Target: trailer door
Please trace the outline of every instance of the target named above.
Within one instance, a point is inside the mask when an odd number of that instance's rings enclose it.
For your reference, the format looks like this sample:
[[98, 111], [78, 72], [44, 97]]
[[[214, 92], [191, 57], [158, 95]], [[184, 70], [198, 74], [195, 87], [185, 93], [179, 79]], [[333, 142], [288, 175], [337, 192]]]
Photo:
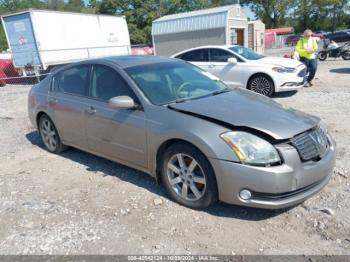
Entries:
[[33, 66], [37, 66], [41, 65], [41, 64], [34, 34], [30, 13], [24, 13], [11, 16], [7, 16], [3, 18], [6, 34], [9, 43], [13, 58], [16, 67]]

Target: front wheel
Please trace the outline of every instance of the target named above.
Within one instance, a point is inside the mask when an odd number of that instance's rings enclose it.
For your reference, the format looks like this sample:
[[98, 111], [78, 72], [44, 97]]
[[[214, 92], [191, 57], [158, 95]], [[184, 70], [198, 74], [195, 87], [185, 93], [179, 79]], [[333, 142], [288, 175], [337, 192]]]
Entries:
[[350, 51], [346, 51], [342, 53], [342, 58], [345, 60], [350, 60]]
[[39, 132], [41, 136], [43, 142], [47, 150], [52, 153], [56, 153], [57, 154], [62, 152], [67, 149], [67, 146], [66, 146], [62, 143], [56, 128], [52, 121], [48, 116], [44, 114], [40, 117], [39, 124]]
[[248, 85], [248, 89], [255, 92], [266, 96], [271, 97], [274, 92], [274, 84], [272, 80], [269, 76], [262, 74], [258, 74], [256, 75], [255, 75], [249, 80]]
[[197, 149], [187, 144], [178, 143], [171, 146], [166, 150], [161, 162], [161, 175], [162, 181], [169, 195], [177, 202], [188, 207], [198, 209], [202, 209], [207, 207], [214, 203], [217, 199], [217, 187], [215, 175], [209, 162], [205, 156]]
[[327, 58], [327, 53], [325, 52], [319, 52], [318, 57], [320, 61], [325, 61]]

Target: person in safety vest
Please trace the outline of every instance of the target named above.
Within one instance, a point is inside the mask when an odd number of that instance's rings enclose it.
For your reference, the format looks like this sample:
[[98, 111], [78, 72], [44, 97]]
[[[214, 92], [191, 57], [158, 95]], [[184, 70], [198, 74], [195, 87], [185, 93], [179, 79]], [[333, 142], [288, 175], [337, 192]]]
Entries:
[[307, 81], [305, 84], [306, 87], [309, 87], [313, 85], [312, 82], [315, 76], [317, 69], [317, 56], [316, 54], [318, 50], [318, 45], [316, 39], [312, 38], [312, 32], [310, 29], [306, 29], [304, 32], [303, 36], [298, 42], [296, 46], [296, 51], [298, 54], [301, 62], [304, 63], [307, 68], [308, 78], [307, 76]]

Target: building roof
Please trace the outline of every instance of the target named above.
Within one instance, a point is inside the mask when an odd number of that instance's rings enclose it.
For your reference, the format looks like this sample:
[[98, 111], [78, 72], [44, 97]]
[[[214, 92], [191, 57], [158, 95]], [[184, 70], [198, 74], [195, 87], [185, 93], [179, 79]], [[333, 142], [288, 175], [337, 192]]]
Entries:
[[153, 22], [157, 22], [171, 20], [184, 18], [196, 16], [200, 16], [205, 15], [218, 13], [227, 12], [233, 8], [238, 6], [240, 5], [226, 5], [228, 6], [223, 6], [214, 8], [199, 10], [188, 12], [179, 13], [175, 14], [167, 15], [159, 18], [153, 21]]
[[269, 33], [284, 34], [290, 34], [294, 32], [294, 28], [292, 27], [286, 27], [282, 28], [268, 29], [267, 30], [266, 28], [265, 33]]
[[[153, 21], [152, 26], [152, 35], [157, 35], [174, 33], [183, 32], [193, 31], [213, 28], [226, 27], [227, 23], [228, 12], [234, 8], [241, 9], [240, 5], [236, 4], [235, 5], [231, 5], [201, 10], [181, 13], [169, 15], [164, 16]], [[245, 15], [242, 19], [246, 19]]]

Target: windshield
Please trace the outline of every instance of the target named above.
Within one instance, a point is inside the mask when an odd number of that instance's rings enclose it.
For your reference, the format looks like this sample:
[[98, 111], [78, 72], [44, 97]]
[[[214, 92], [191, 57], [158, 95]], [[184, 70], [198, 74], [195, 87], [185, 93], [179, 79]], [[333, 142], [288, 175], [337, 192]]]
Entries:
[[228, 48], [246, 59], [251, 60], [258, 60], [266, 56], [259, 54], [248, 48], [247, 48], [240, 46], [231, 46], [233, 47]]
[[228, 88], [214, 76], [190, 64], [179, 62], [168, 62], [148, 65], [150, 64], [128, 68], [125, 70], [131, 77], [149, 100], [152, 103], [156, 105], [163, 105], [176, 102], [181, 102], [192, 99], [220, 93], [226, 91]]

